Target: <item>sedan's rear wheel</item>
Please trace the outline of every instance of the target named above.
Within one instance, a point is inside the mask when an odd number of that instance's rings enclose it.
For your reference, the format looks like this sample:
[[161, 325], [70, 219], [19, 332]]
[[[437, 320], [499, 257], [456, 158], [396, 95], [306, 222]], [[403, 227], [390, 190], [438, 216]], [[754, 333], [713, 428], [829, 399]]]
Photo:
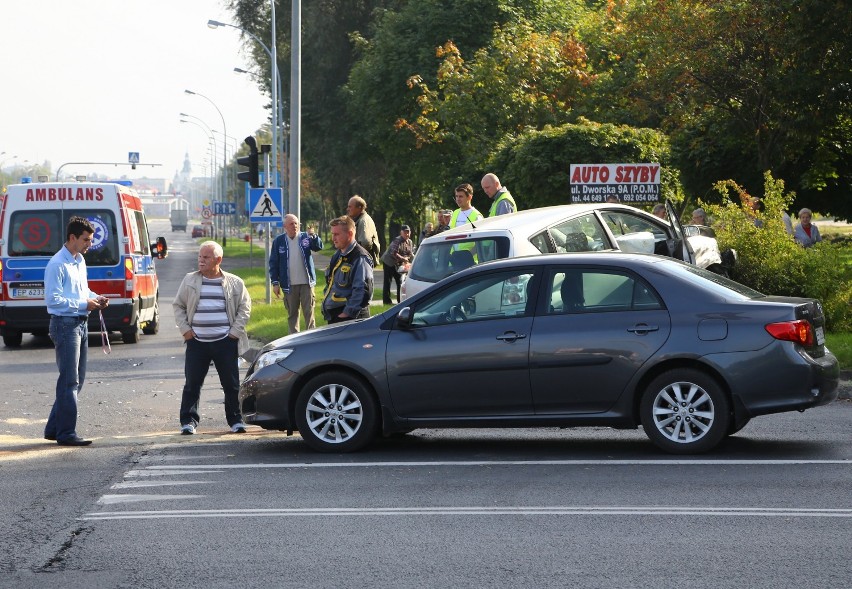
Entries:
[[685, 454], [706, 452], [714, 447], [725, 437], [730, 427], [730, 412], [727, 398], [715, 379], [700, 371], [692, 369], [675, 369], [662, 374], [653, 380], [647, 388], [641, 400], [640, 417], [646, 434], [655, 445], [670, 453]]
[[377, 405], [370, 390], [360, 379], [347, 373], [334, 371], [319, 375], [310, 380], [302, 389], [296, 403], [296, 424], [305, 442], [314, 449], [323, 452], [351, 452], [362, 448], [370, 442], [375, 436], [378, 423]]

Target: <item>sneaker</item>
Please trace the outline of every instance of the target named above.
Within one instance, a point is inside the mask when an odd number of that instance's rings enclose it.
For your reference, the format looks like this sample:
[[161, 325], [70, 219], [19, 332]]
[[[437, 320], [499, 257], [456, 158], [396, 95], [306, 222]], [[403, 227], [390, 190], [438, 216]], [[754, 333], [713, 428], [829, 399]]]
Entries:
[[186, 424], [181, 427], [181, 429], [180, 433], [183, 435], [192, 435], [196, 433], [196, 429], [194, 425], [192, 424]]
[[237, 422], [231, 426], [231, 432], [234, 433], [245, 433], [246, 431], [246, 426], [245, 424], [241, 422]]

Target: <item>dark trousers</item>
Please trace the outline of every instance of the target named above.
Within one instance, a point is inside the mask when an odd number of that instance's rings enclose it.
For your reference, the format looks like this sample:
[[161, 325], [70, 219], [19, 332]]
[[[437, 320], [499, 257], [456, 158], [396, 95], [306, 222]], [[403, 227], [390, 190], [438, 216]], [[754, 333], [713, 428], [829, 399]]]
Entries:
[[396, 285], [397, 304], [400, 300], [401, 274], [397, 271], [395, 266], [389, 265], [385, 265], [383, 271], [383, 304], [393, 304], [391, 297], [391, 280], [395, 281]]
[[182, 394], [180, 413], [181, 425], [191, 424], [198, 425], [200, 418], [198, 411], [201, 389], [207, 375], [211, 361], [215, 366], [225, 397], [225, 415], [229, 426], [242, 421], [238, 403], [239, 380], [238, 353], [238, 340], [228, 337], [214, 342], [201, 342], [193, 338], [186, 342], [185, 367], [185, 383]]

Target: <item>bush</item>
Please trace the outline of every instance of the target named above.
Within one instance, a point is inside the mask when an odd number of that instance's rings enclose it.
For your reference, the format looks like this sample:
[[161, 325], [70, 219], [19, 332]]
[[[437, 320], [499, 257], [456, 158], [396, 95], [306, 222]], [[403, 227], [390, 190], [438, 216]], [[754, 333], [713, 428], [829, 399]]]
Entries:
[[827, 328], [834, 331], [849, 331], [852, 327], [852, 280], [848, 280], [839, 246], [825, 241], [805, 250], [786, 233], [781, 214], [789, 208], [795, 195], [791, 193], [784, 194], [784, 181], [772, 179], [771, 173], [766, 172], [763, 201], [766, 209], [761, 213], [753, 213], [749, 205], [752, 198], [744, 189], [731, 180], [718, 183], [715, 188], [724, 195], [722, 205], [701, 204], [715, 220], [714, 226], [721, 249], [732, 248], [737, 251], [738, 259], [732, 274], [732, 279], [767, 294], [817, 298], [822, 302], [826, 317]]

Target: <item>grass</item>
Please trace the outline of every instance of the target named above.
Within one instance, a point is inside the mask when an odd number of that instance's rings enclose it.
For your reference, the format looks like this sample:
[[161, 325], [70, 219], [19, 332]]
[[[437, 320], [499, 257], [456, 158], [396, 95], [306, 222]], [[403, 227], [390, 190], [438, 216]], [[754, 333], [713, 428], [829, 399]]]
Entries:
[[826, 345], [838, 359], [841, 370], [852, 371], [852, 333], [831, 333], [826, 335]]
[[[266, 303], [266, 288], [265, 284], [266, 274], [260, 266], [251, 268], [238, 268], [229, 270], [244, 279], [252, 301], [252, 311], [247, 330], [250, 337], [265, 342], [269, 342], [288, 334], [288, 323], [287, 314], [283, 302], [283, 296], [277, 299], [272, 292], [270, 305]], [[320, 326], [326, 324], [321, 311], [321, 305], [325, 280], [323, 272], [318, 268], [317, 275], [317, 284], [314, 290], [316, 295], [315, 316], [316, 324]], [[393, 305], [371, 305], [370, 309], [371, 315], [381, 314]], [[382, 301], [382, 289], [374, 289], [373, 300]], [[300, 330], [306, 330], [305, 322], [303, 314], [300, 318]], [[230, 254], [230, 245], [226, 253], [226, 259]]]

